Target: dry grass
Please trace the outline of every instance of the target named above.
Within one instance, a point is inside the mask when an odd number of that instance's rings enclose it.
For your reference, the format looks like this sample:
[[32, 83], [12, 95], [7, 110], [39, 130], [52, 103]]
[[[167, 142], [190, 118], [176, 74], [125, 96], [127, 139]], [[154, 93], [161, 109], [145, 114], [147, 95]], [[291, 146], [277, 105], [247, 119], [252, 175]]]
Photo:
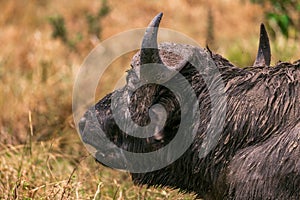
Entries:
[[[0, 0], [2, 13], [0, 17], [0, 106], [1, 113], [0, 122], [0, 199], [191, 199], [193, 195], [185, 195], [166, 189], [152, 189], [140, 188], [132, 185], [128, 174], [107, 169], [95, 163], [87, 153], [74, 128], [71, 106], [72, 89], [75, 76], [84, 58], [96, 44], [94, 39], [87, 34], [84, 13], [88, 12], [95, 13], [100, 5], [100, 1], [96, 0], [89, 1], [79, 0], [72, 2], [64, 0], [36, 0], [8, 1]], [[263, 21], [263, 11], [258, 7], [244, 2], [219, 0], [215, 1], [189, 0], [159, 1], [150, 1], [136, 0], [123, 2], [112, 0], [108, 3], [112, 10], [102, 23], [103, 27], [102, 40], [122, 31], [134, 28], [144, 27], [154, 15], [161, 11], [166, 13], [161, 26], [182, 32], [193, 38], [205, 47], [208, 8], [212, 8], [215, 24], [215, 41], [214, 50], [226, 56], [239, 65], [251, 64], [255, 56], [259, 24]], [[82, 32], [84, 39], [77, 44], [77, 51], [72, 51], [60, 41], [51, 39], [51, 28], [47, 20], [49, 16], [60, 13], [64, 16], [67, 28], [72, 38], [78, 32]], [[286, 41], [281, 39], [273, 43], [273, 60], [294, 60], [300, 57], [299, 47], [295, 41]], [[115, 87], [112, 83], [119, 77], [128, 66], [123, 64], [129, 62], [122, 59], [114, 64], [122, 66], [107, 72], [98, 91], [100, 97]]]
[[62, 147], [62, 142], [60, 138], [55, 138], [50, 141], [44, 142], [35, 142], [30, 145], [2, 146], [0, 153], [0, 199], [94, 199], [105, 199], [103, 200], [115, 199], [192, 199], [192, 195], [182, 195], [177, 192], [163, 189], [150, 189], [133, 186], [131, 182], [128, 174], [119, 172], [105, 168], [96, 164], [93, 158], [87, 155], [86, 151], [75, 152], [69, 148], [77, 147], [80, 149], [80, 143], [78, 139], [68, 143], [69, 147]]

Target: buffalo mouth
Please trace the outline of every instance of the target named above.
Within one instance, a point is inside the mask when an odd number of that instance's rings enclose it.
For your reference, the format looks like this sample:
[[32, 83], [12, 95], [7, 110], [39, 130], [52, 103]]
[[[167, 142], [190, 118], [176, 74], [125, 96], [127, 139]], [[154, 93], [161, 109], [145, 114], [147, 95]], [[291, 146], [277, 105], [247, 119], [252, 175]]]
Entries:
[[126, 160], [123, 153], [123, 149], [119, 147], [110, 140], [107, 134], [108, 130], [112, 129], [114, 123], [111, 115], [110, 108], [110, 99], [111, 93], [101, 100], [94, 106], [90, 107], [85, 113], [78, 123], [79, 132], [82, 140], [89, 152], [95, 157], [96, 161], [107, 167], [121, 169], [126, 169]]

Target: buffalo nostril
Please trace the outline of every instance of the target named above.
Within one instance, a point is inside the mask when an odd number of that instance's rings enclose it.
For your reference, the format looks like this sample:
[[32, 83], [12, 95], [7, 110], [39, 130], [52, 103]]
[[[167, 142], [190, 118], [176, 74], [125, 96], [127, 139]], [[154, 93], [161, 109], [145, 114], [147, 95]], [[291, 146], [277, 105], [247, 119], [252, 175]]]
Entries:
[[86, 123], [86, 118], [84, 117], [82, 118], [81, 118], [78, 124], [79, 128], [80, 134], [83, 134]]

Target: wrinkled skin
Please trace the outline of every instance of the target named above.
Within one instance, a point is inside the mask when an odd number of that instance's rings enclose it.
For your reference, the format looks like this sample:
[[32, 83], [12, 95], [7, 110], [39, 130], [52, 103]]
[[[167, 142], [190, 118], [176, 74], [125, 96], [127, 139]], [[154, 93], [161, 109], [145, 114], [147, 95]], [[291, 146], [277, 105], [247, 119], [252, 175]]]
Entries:
[[[270, 53], [258, 55], [254, 66], [241, 69], [236, 67], [224, 58], [205, 49], [185, 45], [169, 43], [163, 43], [158, 48], [157, 55], [151, 51], [150, 54], [157, 57], [155, 62], [161, 62], [166, 66], [175, 68], [190, 84], [197, 96], [201, 112], [199, 120], [192, 122], [198, 129], [192, 144], [176, 161], [161, 169], [144, 173], [131, 173], [134, 183], [151, 186], [167, 186], [189, 192], [195, 192], [199, 198], [210, 199], [300, 199], [300, 82], [300, 60], [293, 63], [279, 63], [275, 66], [269, 67], [268, 59], [264, 59], [264, 55], [270, 56]], [[126, 151], [141, 153], [152, 152], [166, 146], [175, 136], [181, 121], [181, 109], [178, 100], [170, 90], [158, 84], [148, 84], [134, 91], [130, 89], [134, 83], [139, 81], [139, 72], [143, 61], [142, 57], [149, 57], [149, 52], [143, 53], [143, 46], [142, 53], [138, 52], [133, 58], [132, 66], [127, 75], [127, 83], [125, 87], [106, 96], [87, 111], [79, 124], [82, 140], [97, 149], [96, 159], [119, 160], [121, 170], [125, 164], [130, 166], [125, 155], [110, 150], [114, 144]], [[201, 147], [211, 115], [211, 101], [208, 91], [209, 85], [203, 80], [202, 76], [188, 60], [195, 50], [210, 57], [217, 67], [225, 86], [224, 91], [227, 107], [225, 122], [221, 134], [217, 140], [217, 145], [203, 158], [199, 157]], [[118, 93], [127, 93], [131, 94], [129, 107], [131, 120], [143, 127], [150, 123], [149, 110], [153, 104], [160, 104], [166, 109], [167, 118], [164, 127], [158, 132], [147, 138], [139, 138], [131, 136], [119, 129], [112, 114], [112, 106], [111, 95]], [[103, 146], [98, 146], [106, 136], [113, 143]], [[220, 110], [224, 102], [220, 101]], [[175, 81], [180, 83], [180, 79]], [[103, 133], [98, 132], [102, 129]]]

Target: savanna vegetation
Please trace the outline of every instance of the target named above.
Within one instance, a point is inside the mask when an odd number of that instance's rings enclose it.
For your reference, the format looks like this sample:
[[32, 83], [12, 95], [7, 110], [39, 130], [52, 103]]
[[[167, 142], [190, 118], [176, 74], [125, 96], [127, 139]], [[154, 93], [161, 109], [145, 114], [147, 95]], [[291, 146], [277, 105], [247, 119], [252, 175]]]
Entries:
[[[284, 17], [277, 19], [273, 7], [272, 1], [229, 1], [225, 0], [207, 1], [202, 0], [146, 1], [141, 0], [123, 1], [109, 0], [105, 1], [95, 0], [88, 1], [80, 0], [73, 1], [61, 0], [36, 0], [8, 1], [0, 0], [2, 13], [0, 17], [0, 142], [0, 199], [148, 199], [194, 199], [193, 194], [184, 194], [165, 188], [150, 188], [133, 186], [128, 173], [112, 170], [97, 164], [84, 147], [76, 130], [72, 115], [72, 88], [77, 73], [84, 59], [93, 48], [102, 41], [120, 32], [136, 28], [145, 27], [158, 12], [165, 12], [161, 26], [181, 32], [196, 40], [203, 47], [207, 44], [215, 51], [227, 58], [240, 67], [253, 64], [257, 50], [260, 23], [265, 21], [273, 32], [271, 42], [273, 64], [278, 61], [293, 61], [300, 58], [299, 31], [299, 7], [289, 12], [289, 5], [285, 7], [285, 12], [290, 19], [289, 23], [285, 25]], [[129, 66], [131, 55], [127, 55], [116, 60], [101, 79], [97, 96], [101, 97], [113, 89], [114, 84], [124, 73]]]

